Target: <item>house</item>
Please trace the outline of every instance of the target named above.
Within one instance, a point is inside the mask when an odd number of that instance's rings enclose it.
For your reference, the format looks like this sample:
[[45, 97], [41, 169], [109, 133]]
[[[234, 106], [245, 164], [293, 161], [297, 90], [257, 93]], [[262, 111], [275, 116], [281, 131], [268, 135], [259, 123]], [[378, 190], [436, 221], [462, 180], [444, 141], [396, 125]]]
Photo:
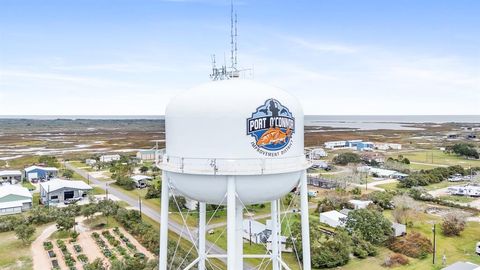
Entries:
[[32, 207], [32, 195], [27, 188], [22, 187], [18, 185], [2, 185], [0, 188], [0, 215], [6, 215], [20, 213], [29, 209]]
[[375, 146], [373, 142], [364, 142], [361, 140], [347, 140], [345, 141], [329, 141], [324, 143], [324, 147], [328, 149], [350, 149], [360, 151], [368, 151], [372, 150]]
[[326, 212], [320, 213], [320, 222], [328, 225], [335, 228], [338, 227], [344, 227], [346, 221], [347, 215], [341, 213], [335, 210], [334, 210]]
[[118, 154], [115, 154], [111, 155], [104, 155], [100, 156], [100, 162], [108, 163], [113, 161], [117, 161], [120, 160], [121, 156]]
[[312, 150], [311, 150], [310, 154], [310, 158], [315, 160], [316, 159], [320, 159], [328, 156], [327, 152], [324, 149], [320, 148], [316, 148]]
[[441, 269], [444, 270], [480, 270], [480, 266], [476, 264], [468, 262], [463, 262], [459, 261], [447, 267]]
[[31, 166], [24, 169], [25, 173], [24, 177], [29, 181], [34, 182], [39, 181], [37, 180], [43, 181], [58, 177], [58, 169], [54, 167], [47, 167], [39, 166], [33, 165], [35, 166]]
[[349, 200], [349, 203], [353, 205], [354, 209], [354, 210], [367, 208], [367, 206], [373, 203], [372, 201], [368, 200], [357, 200], [351, 199], [353, 200]]
[[0, 173], [0, 184], [7, 183], [11, 184], [15, 184], [21, 181], [22, 179], [22, 172], [18, 170], [1, 170]]
[[357, 171], [362, 172], [367, 172], [371, 175], [375, 177], [383, 178], [402, 179], [406, 178], [409, 175], [392, 170], [390, 170], [378, 168], [367, 166], [357, 167]]
[[47, 182], [40, 183], [40, 199], [43, 204], [52, 204], [63, 203], [68, 200], [75, 200], [80, 199], [86, 196], [88, 192], [92, 190], [92, 187], [82, 181], [70, 180], [57, 179], [53, 179]]
[[394, 222], [393, 224], [392, 222], [392, 226], [393, 232], [395, 237], [403, 236], [406, 235], [406, 225]]
[[267, 228], [267, 225], [261, 223], [257, 221], [249, 219], [245, 219], [244, 221], [243, 219], [243, 237], [246, 241], [250, 241], [253, 243], [257, 244], [266, 243], [269, 238], [271, 235], [271, 229]]
[[149, 149], [147, 150], [143, 149], [145, 150], [140, 150], [136, 153], [136, 157], [140, 160], [145, 161], [154, 161], [156, 160], [156, 156], [158, 156], [158, 151], [155, 149]]
[[375, 146], [376, 149], [381, 150], [400, 150], [402, 149], [402, 145], [397, 143], [376, 143]]
[[134, 175], [130, 178], [134, 181], [137, 188], [143, 188], [147, 187], [148, 183], [148, 181], [152, 180], [153, 178], [149, 176], [143, 175]]
[[94, 159], [87, 159], [86, 158], [85, 163], [90, 166], [93, 166], [98, 162]]

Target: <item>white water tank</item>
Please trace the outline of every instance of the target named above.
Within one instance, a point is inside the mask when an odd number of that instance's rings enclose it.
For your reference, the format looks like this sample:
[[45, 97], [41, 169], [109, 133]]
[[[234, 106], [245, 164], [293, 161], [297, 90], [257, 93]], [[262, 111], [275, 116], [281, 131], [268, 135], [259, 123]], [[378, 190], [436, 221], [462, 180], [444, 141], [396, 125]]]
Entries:
[[195, 200], [212, 204], [226, 204], [227, 176], [236, 176], [236, 192], [244, 204], [253, 204], [277, 199], [292, 190], [298, 183], [301, 174], [308, 166], [304, 153], [304, 115], [300, 104], [296, 98], [282, 90], [271, 86], [248, 80], [234, 79], [210, 82], [196, 87], [177, 96], [168, 105], [165, 113], [166, 149], [161, 166], [175, 191]]

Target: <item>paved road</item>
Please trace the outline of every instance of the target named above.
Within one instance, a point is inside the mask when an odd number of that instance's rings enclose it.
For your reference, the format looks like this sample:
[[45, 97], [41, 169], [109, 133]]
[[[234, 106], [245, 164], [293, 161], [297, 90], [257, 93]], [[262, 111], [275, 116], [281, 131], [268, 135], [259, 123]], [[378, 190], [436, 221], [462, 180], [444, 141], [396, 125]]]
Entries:
[[[75, 167], [69, 163], [65, 163], [66, 167], [74, 171], [83, 177], [89, 179], [91, 183], [95, 184], [100, 188], [104, 190], [106, 189], [106, 182], [98, 179], [87, 174], [89, 173], [81, 169]], [[120, 190], [110, 186], [108, 189], [108, 193], [114, 195], [131, 206], [136, 207], [138, 206], [138, 202], [137, 198], [133, 198], [125, 194]], [[180, 224], [170, 219], [169, 222], [169, 229], [186, 240], [192, 242], [192, 240], [186, 229]], [[142, 213], [156, 221], [160, 223], [160, 212], [144, 204], [142, 206]], [[226, 251], [211, 242], [207, 241], [206, 244], [206, 249], [211, 251], [209, 253], [216, 254], [226, 254]], [[244, 269], [254, 269], [254, 267], [244, 262]], [[191, 231], [192, 238], [197, 240], [197, 231]], [[223, 258], [218, 260], [220, 260], [226, 264], [226, 260], [227, 259]]]

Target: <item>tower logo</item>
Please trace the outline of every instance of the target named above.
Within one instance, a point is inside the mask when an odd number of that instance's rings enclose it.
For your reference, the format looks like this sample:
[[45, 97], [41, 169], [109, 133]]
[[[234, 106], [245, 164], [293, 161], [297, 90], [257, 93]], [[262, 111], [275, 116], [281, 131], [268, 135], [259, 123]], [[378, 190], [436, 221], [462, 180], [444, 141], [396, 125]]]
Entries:
[[[254, 137], [255, 141], [251, 144], [258, 151], [263, 154], [269, 156], [275, 156], [281, 154], [287, 151], [292, 140], [292, 135], [295, 131], [295, 120], [292, 114], [287, 107], [283, 106], [278, 100], [272, 98], [267, 100], [266, 100], [264, 104], [257, 108], [250, 118], [247, 119], [247, 135]], [[262, 151], [262, 149], [263, 149], [271, 152]], [[283, 149], [285, 151], [279, 151]]]

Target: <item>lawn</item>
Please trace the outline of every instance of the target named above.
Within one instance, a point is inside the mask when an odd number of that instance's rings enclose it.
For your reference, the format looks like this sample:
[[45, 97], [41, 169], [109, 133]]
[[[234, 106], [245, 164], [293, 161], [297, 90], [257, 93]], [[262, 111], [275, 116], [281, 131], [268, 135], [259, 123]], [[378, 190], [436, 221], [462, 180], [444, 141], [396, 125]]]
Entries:
[[460, 165], [464, 167], [476, 166], [480, 166], [480, 160], [468, 160], [462, 157], [452, 154], [446, 154], [442, 151], [438, 150], [420, 150], [420, 151], [397, 153], [395, 153], [393, 157], [396, 158], [400, 154], [407, 158], [411, 161], [414, 162], [430, 164], [439, 165]]
[[[7, 270], [31, 270], [33, 266], [30, 251], [30, 245], [28, 244], [24, 245], [21, 241], [17, 239], [14, 232], [5, 232], [0, 234], [0, 269]], [[34, 237], [31, 238], [34, 239], [50, 224], [47, 224], [36, 227], [36, 231]]]
[[[427, 186], [419, 186], [421, 187], [428, 191], [430, 191], [444, 188], [452, 186], [458, 186], [466, 184], [468, 182], [455, 182], [441, 181], [443, 182], [431, 184]], [[390, 184], [385, 184], [377, 185], [377, 187], [382, 188], [386, 190], [399, 190], [408, 191], [408, 188], [399, 188], [397, 184], [398, 183], [388, 183]]]
[[34, 191], [36, 188], [33, 184], [28, 181], [22, 181], [22, 184], [21, 185], [26, 188], [30, 191]]
[[[480, 264], [480, 257], [474, 253], [476, 242], [480, 241], [480, 223], [471, 222], [467, 224], [466, 228], [459, 237], [446, 237], [442, 235], [440, 226], [441, 220], [439, 217], [423, 213], [419, 213], [416, 217], [414, 222], [413, 227], [407, 229], [407, 233], [414, 231], [419, 232], [432, 239], [432, 225], [434, 221], [437, 225], [437, 246], [436, 265], [432, 265], [432, 255], [422, 260], [414, 259], [410, 258], [410, 264], [405, 266], [401, 266], [394, 268], [401, 270], [428, 269], [439, 269], [443, 268], [441, 264], [444, 253], [447, 259], [447, 264], [451, 264], [457, 261], [469, 261], [475, 263]], [[393, 252], [385, 248], [379, 248], [379, 254], [375, 257], [362, 260], [354, 258], [345, 266], [338, 268], [348, 270], [367, 269], [371, 270], [384, 269], [381, 265], [386, 257]], [[386, 211], [385, 214], [387, 217], [391, 217], [390, 211]]]

